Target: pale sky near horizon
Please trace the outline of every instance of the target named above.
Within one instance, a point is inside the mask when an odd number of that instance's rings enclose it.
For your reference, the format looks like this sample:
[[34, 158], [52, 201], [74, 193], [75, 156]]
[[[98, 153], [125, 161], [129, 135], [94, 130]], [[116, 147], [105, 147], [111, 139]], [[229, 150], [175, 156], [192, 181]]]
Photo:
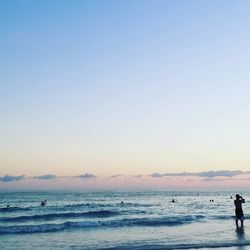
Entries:
[[130, 175], [148, 175], [153, 173], [190, 172], [226, 170], [249, 171], [250, 133], [250, 72], [249, 67], [250, 49], [250, 1], [139, 1], [67, 1], [63, 0], [45, 1], [5, 1], [0, 2], [0, 163], [0, 177], [6, 174], [33, 176], [47, 174], [54, 174], [60, 176], [73, 176], [85, 173], [92, 173], [98, 176], [107, 176], [119, 174]]

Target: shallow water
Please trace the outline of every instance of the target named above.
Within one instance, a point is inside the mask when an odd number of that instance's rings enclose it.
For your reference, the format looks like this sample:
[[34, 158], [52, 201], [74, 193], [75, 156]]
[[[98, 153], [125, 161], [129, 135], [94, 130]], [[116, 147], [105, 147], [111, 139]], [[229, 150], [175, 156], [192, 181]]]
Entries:
[[[73, 192], [14, 192], [0, 193], [1, 202], [0, 213], [0, 249], [200, 249], [216, 248], [225, 249], [250, 249], [250, 227], [248, 223], [250, 216], [250, 192], [241, 193], [246, 200], [244, 207], [246, 219], [244, 229], [236, 230], [234, 219], [234, 210], [233, 199], [229, 199], [233, 192], [187, 192]], [[48, 199], [48, 204], [44, 207], [40, 206], [40, 201]], [[176, 203], [170, 202], [174, 198]], [[5, 207], [9, 204], [10, 208]]]

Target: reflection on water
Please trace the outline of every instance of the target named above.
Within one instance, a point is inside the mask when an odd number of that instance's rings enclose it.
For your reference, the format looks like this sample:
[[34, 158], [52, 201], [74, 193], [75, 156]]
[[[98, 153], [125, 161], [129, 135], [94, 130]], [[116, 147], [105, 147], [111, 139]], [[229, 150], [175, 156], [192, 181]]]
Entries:
[[[245, 236], [244, 227], [238, 227], [237, 229], [236, 227], [236, 232], [237, 240], [239, 243], [243, 243], [245, 240]], [[240, 246], [239, 247], [238, 245], [237, 250], [244, 250], [246, 249], [244, 245]]]

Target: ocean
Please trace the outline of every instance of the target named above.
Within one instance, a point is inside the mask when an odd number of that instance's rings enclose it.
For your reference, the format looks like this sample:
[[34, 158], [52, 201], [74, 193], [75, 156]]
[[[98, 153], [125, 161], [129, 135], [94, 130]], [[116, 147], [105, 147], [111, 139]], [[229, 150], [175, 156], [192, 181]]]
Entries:
[[[91, 250], [145, 249], [218, 249], [250, 249], [250, 192], [240, 192], [247, 202], [243, 206], [245, 216], [244, 229], [236, 229], [234, 218], [234, 201], [235, 192], [229, 191], [211, 192], [188, 192], [151, 191], [139, 192], [82, 192], [78, 191], [14, 192], [8, 191], [0, 193], [0, 248], [5, 250], [14, 249], [67, 249], [78, 250], [82, 249]], [[41, 200], [47, 200], [46, 206], [41, 206]]]

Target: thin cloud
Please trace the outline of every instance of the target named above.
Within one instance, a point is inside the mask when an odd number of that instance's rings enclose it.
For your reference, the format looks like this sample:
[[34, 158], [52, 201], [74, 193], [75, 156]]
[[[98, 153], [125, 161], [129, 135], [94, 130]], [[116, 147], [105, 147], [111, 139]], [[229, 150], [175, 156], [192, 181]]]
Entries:
[[18, 176], [4, 175], [5, 176], [0, 176], [0, 181], [3, 182], [8, 182], [17, 181], [21, 180], [25, 178], [25, 175]]
[[125, 175], [119, 174], [115, 175], [109, 177], [112, 178], [123, 177]]
[[209, 177], [207, 177], [201, 180], [204, 182], [212, 182], [210, 181], [215, 182], [221, 182], [229, 179], [223, 178], [217, 178], [211, 177], [213, 178]]
[[168, 175], [166, 174], [154, 173], [149, 176], [156, 178], [160, 178]]
[[239, 170], [233, 171], [225, 170], [221, 170], [223, 171], [212, 171], [204, 172], [200, 172], [198, 176], [201, 177], [206, 177], [210, 178], [219, 177], [231, 177], [239, 175], [248, 174], [250, 173], [248, 172], [244, 172]]
[[143, 175], [134, 175], [135, 178], [139, 178], [143, 177]]
[[34, 177], [35, 179], [44, 180], [50, 180], [58, 178], [56, 175], [50, 174], [45, 174], [47, 175], [35, 176]]
[[150, 175], [151, 177], [156, 178], [160, 178], [168, 176], [173, 177], [189, 177], [187, 176], [200, 177], [210, 178], [219, 177], [234, 177], [234, 176], [250, 174], [250, 171], [243, 171], [237, 170], [233, 171], [227, 170], [223, 170], [219, 171], [214, 171], [196, 172], [190, 172], [172, 173], [162, 173], [164, 174], [158, 173], [154, 173]]
[[84, 173], [86, 174], [75, 176], [74, 177], [74, 178], [89, 179], [97, 178], [97, 176], [91, 173]]

